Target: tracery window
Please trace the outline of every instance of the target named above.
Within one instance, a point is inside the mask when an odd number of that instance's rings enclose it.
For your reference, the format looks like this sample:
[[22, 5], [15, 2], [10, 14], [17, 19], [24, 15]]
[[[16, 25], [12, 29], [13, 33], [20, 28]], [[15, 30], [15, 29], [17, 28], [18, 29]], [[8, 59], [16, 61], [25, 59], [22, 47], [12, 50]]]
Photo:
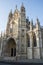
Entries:
[[27, 33], [27, 46], [30, 47], [30, 37]]
[[34, 32], [33, 39], [33, 47], [36, 47], [37, 45], [36, 40], [36, 36]]

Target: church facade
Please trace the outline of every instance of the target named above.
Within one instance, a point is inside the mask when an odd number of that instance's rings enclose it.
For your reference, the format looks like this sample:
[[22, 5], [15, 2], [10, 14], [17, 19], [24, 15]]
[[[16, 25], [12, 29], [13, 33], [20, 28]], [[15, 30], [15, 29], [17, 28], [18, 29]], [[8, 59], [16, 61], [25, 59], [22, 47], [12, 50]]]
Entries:
[[6, 30], [6, 34], [3, 35], [3, 37], [1, 33], [0, 42], [0, 57], [3, 57], [4, 59], [7, 58], [5, 59], [9, 58], [12, 59], [13, 57], [14, 61], [16, 58], [17, 60], [22, 59], [43, 59], [43, 27], [41, 26], [38, 18], [36, 19], [36, 23], [37, 24], [33, 25], [33, 20], [29, 21], [28, 17], [27, 19], [26, 17], [26, 13], [24, 5], [22, 4], [19, 12], [18, 8], [17, 10], [17, 5], [15, 10], [13, 14], [11, 10], [8, 17], [8, 20]]

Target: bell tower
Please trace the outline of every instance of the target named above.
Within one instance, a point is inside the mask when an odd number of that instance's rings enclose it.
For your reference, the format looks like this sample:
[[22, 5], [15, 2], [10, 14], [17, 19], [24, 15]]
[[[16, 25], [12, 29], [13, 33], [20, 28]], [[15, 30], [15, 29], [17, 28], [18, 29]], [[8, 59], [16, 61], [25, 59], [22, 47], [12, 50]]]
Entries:
[[21, 16], [19, 17], [21, 17], [20, 28], [20, 41], [21, 51], [20, 49], [21, 56], [22, 58], [26, 58], [26, 17], [25, 12], [25, 8], [23, 4], [24, 3], [22, 3], [20, 11]]
[[26, 21], [25, 9], [24, 5], [23, 4], [22, 2], [21, 9], [21, 21]]

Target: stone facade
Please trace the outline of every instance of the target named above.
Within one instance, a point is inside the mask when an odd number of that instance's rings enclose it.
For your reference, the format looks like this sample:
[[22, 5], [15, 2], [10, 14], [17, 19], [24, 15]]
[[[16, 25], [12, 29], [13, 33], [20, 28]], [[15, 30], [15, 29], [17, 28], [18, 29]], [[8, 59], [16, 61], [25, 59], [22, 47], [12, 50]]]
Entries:
[[40, 25], [39, 19], [37, 17], [36, 21], [36, 25], [33, 25], [33, 20], [29, 21], [28, 17], [27, 19], [26, 17], [26, 13], [24, 5], [22, 4], [20, 11], [17, 9], [17, 5], [15, 10], [13, 14], [12, 11], [12, 9], [9, 14], [8, 19], [6, 30], [6, 33], [4, 33], [3, 37], [1, 33], [0, 42], [0, 57], [6, 58], [7, 56], [7, 58], [10, 57], [8, 58], [19, 59], [43, 59], [43, 27], [41, 26]]

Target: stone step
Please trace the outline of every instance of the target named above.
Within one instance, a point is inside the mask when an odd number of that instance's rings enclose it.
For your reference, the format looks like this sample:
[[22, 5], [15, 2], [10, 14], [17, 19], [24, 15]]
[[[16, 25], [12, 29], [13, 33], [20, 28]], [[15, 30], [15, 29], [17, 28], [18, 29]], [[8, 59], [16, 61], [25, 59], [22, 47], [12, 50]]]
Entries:
[[26, 59], [26, 56], [17, 56], [16, 58], [17, 60], [21, 60]]

